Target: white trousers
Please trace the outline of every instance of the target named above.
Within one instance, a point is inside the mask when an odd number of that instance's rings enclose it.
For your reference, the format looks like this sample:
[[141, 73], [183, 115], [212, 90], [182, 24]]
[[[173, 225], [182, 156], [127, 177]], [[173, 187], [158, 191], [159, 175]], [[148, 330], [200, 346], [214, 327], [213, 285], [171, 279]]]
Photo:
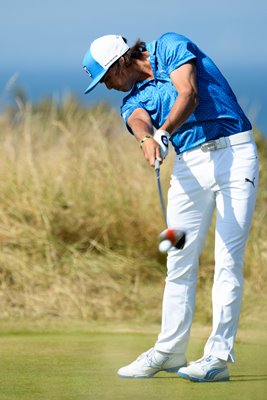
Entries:
[[[214, 280], [212, 292], [213, 327], [204, 350], [204, 355], [212, 355], [224, 360], [234, 362], [234, 343], [239, 319], [243, 288], [243, 262], [245, 247], [248, 236], [255, 204], [258, 181], [258, 162], [257, 151], [254, 141], [204, 153], [201, 149], [192, 150], [177, 156], [174, 165], [168, 197], [167, 218], [169, 227], [176, 227], [186, 231], [186, 244], [183, 250], [173, 249], [169, 251], [167, 259], [167, 274], [163, 300], [162, 321], [162, 328], [155, 345], [156, 349], [165, 352], [185, 353], [188, 344], [190, 331], [194, 313], [198, 262], [212, 218], [212, 214], [216, 209], [215, 250], [215, 261]], [[208, 304], [211, 299], [206, 298]]]

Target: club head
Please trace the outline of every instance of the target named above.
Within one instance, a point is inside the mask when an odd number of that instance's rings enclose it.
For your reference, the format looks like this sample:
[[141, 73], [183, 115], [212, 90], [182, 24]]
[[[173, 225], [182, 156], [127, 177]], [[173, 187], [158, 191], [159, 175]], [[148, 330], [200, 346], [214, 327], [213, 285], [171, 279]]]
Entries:
[[185, 232], [178, 229], [170, 228], [169, 228], [160, 233], [160, 241], [166, 240], [170, 240], [173, 246], [178, 249], [183, 249], [186, 241], [186, 234]]
[[183, 249], [186, 242], [186, 236], [185, 232], [180, 231], [180, 236], [178, 240], [174, 246], [175, 247], [178, 249]]

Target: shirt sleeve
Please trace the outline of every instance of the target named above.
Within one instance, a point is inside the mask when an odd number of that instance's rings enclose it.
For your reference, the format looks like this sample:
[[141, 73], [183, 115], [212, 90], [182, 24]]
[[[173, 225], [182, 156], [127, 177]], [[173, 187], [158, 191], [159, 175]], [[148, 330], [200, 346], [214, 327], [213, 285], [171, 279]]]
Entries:
[[190, 40], [183, 36], [175, 33], [170, 32], [163, 35], [158, 41], [158, 54], [160, 57], [162, 63], [165, 67], [167, 73], [170, 74], [170, 73], [184, 64], [196, 58], [195, 45]]
[[132, 134], [133, 134], [132, 130], [130, 128], [127, 123], [128, 119], [134, 110], [138, 108], [144, 108], [142, 104], [136, 99], [136, 96], [132, 96], [128, 95], [123, 99], [123, 103], [121, 107], [121, 115], [129, 132]]

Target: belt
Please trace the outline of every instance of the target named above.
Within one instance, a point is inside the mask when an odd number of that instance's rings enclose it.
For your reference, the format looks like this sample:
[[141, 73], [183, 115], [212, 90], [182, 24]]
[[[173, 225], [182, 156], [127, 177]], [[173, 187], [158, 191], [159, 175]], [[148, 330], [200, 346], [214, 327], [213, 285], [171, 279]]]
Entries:
[[217, 139], [206, 142], [197, 148], [197, 149], [201, 149], [203, 152], [207, 152], [225, 148], [231, 146], [253, 141], [253, 134], [251, 130], [247, 131], [246, 131], [226, 137], [221, 137]]

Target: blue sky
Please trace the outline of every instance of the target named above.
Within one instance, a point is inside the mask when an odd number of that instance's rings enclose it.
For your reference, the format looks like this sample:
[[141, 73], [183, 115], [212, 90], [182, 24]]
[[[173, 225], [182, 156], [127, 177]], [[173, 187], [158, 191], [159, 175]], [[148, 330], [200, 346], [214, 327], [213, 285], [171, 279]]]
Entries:
[[[266, 40], [267, 36], [267, 0], [261, 0], [200, 0], [183, 1], [177, 0], [136, 0], [130, 3], [123, 0], [106, 1], [64, 0], [14, 0], [10, 2], [0, 0], [0, 40], [2, 79], [0, 89], [3, 87], [3, 79], [8, 79], [16, 73], [19, 80], [31, 90], [31, 85], [38, 85], [52, 92], [61, 90], [64, 80], [64, 87], [81, 93], [88, 83], [88, 78], [81, 69], [82, 58], [92, 40], [105, 34], [116, 33], [127, 37], [130, 45], [138, 38], [148, 41], [155, 39], [166, 31], [175, 31], [190, 37], [194, 41], [209, 55], [224, 72], [235, 71], [236, 76], [244, 74], [244, 81], [257, 78], [259, 69], [267, 68]], [[55, 72], [62, 75], [62, 81], [49, 79]], [[239, 95], [250, 95], [249, 88]], [[259, 89], [263, 88], [259, 81]]]
[[104, 34], [113, 33], [123, 34], [132, 42], [139, 37], [149, 41], [167, 31], [176, 31], [186, 35], [193, 39], [222, 65], [231, 63], [238, 65], [245, 62], [252, 66], [263, 63], [267, 66], [266, 40], [267, 34], [267, 0], [225, 0], [221, 1], [211, 0], [191, 1], [167, 0], [162, 1], [150, 0], [136, 0], [130, 3], [123, 0], [106, 1], [64, 0], [14, 0], [10, 2], [1, 0], [0, 25], [1, 33], [0, 37], [1, 59], [5, 60], [5, 64], [13, 70], [20, 67], [51, 68], [74, 68], [78, 66], [84, 52], [91, 41], [95, 38]]

